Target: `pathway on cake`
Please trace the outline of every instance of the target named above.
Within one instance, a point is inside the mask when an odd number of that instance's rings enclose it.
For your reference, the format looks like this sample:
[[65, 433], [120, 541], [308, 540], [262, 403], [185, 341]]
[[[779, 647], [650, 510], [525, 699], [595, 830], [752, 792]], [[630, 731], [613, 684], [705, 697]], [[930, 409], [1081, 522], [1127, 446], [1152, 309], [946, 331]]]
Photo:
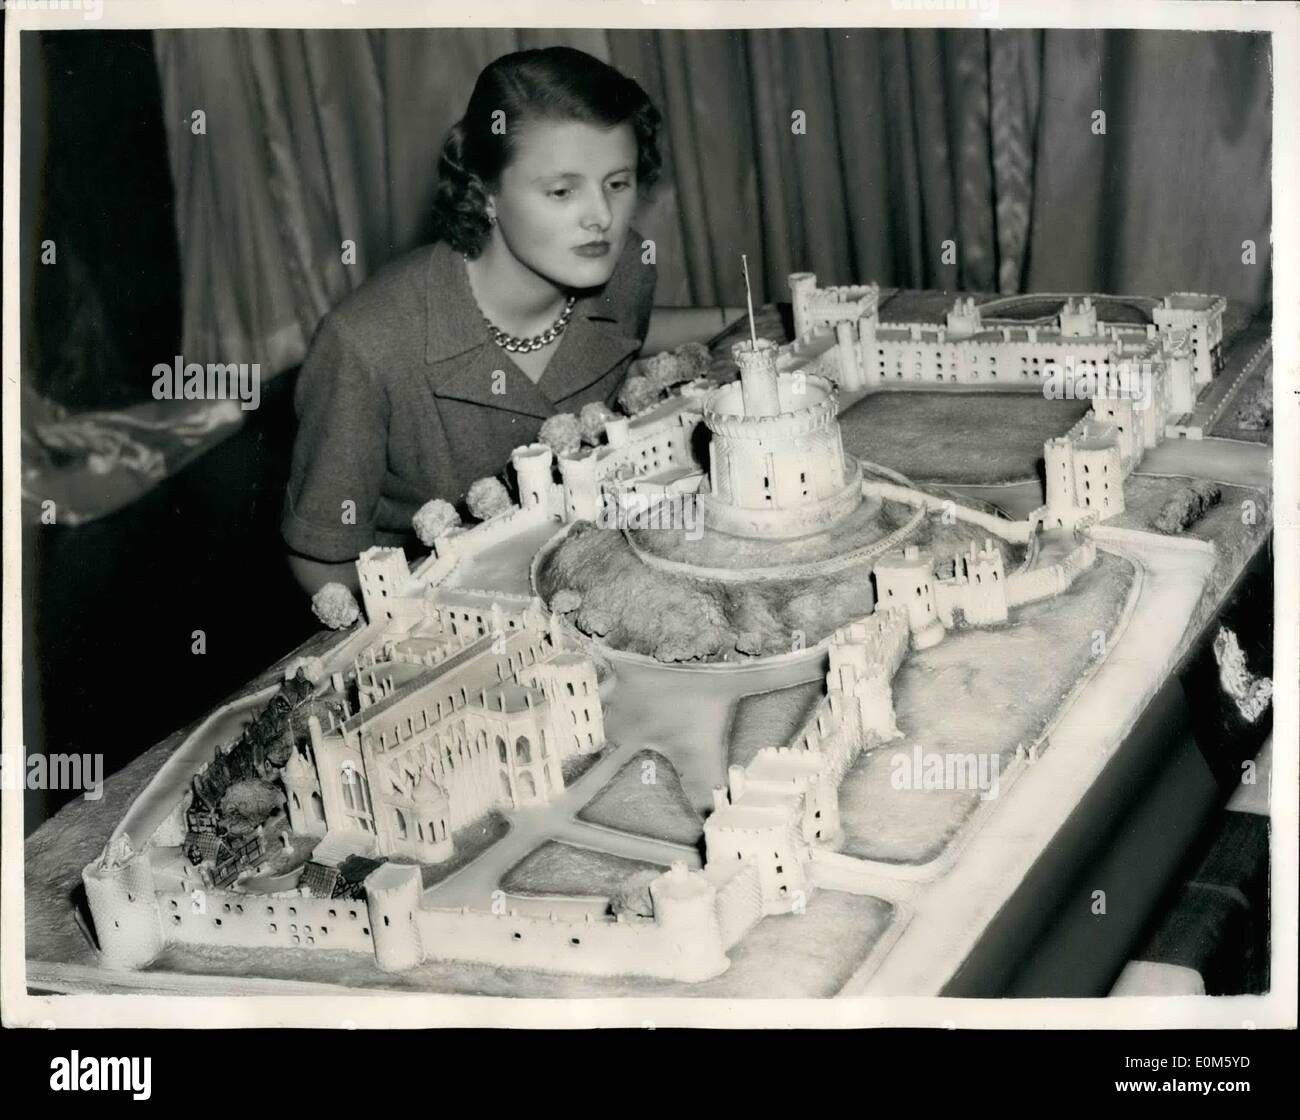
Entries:
[[491, 909], [492, 895], [508, 870], [547, 840], [561, 840], [631, 858], [667, 865], [679, 859], [696, 868], [701, 863], [698, 853], [686, 847], [632, 834], [616, 834], [578, 822], [572, 818], [642, 746], [638, 743], [623, 743], [611, 750], [560, 795], [544, 805], [517, 810], [502, 810], [511, 825], [510, 832], [471, 863], [423, 892], [422, 905], [426, 908], [453, 908], [463, 906], [484, 910]]

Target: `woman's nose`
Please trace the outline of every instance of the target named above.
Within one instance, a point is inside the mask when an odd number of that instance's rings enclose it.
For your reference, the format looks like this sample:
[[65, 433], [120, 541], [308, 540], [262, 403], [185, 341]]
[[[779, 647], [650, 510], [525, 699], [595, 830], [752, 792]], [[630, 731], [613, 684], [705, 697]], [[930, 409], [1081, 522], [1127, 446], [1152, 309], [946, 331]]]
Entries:
[[603, 189], [597, 188], [589, 198], [584, 221], [584, 228], [603, 231], [608, 229], [612, 223], [612, 209]]

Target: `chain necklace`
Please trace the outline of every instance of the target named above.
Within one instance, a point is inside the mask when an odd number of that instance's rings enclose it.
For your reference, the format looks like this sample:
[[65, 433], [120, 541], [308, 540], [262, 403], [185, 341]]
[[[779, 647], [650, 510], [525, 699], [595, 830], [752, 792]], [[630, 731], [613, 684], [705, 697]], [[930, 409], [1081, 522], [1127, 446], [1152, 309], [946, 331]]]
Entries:
[[[495, 344], [508, 352], [514, 353], [521, 352], [526, 353], [538, 350], [550, 344], [564, 333], [576, 302], [576, 297], [570, 296], [555, 322], [545, 330], [538, 334], [529, 338], [514, 336], [500, 329], [479, 309], [483, 319]], [[468, 255], [462, 254], [468, 265], [469, 259]]]

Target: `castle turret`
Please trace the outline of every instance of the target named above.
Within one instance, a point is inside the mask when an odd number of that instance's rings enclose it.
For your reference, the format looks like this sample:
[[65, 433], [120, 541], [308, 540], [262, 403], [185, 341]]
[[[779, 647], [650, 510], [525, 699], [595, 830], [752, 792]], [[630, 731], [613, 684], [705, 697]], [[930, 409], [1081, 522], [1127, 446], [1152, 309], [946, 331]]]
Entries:
[[597, 474], [597, 457], [593, 452], [572, 456], [560, 456], [560, 467], [564, 488], [565, 520], [569, 522], [580, 520], [596, 521], [600, 511], [600, 486]]
[[853, 321], [841, 320], [835, 325], [840, 366], [839, 384], [844, 390], [851, 391], [863, 388], [866, 382], [863, 359], [859, 347], [858, 333]]
[[982, 329], [981, 314], [972, 297], [957, 300], [947, 314], [946, 321], [946, 334], [955, 340], [971, 337]]
[[1116, 440], [1122, 462], [1129, 469], [1139, 461], [1143, 453], [1145, 433], [1148, 429], [1147, 420], [1157, 420], [1154, 409], [1142, 406], [1142, 398], [1124, 395], [1129, 386], [1118, 389], [1116, 379], [1107, 378], [1099, 385], [1093, 398], [1091, 415], [1097, 421], [1114, 426]]
[[808, 301], [817, 290], [817, 278], [815, 273], [809, 272], [790, 273], [788, 278], [793, 308], [795, 341], [799, 341], [807, 336], [811, 325], [808, 314]]
[[410, 567], [402, 548], [373, 546], [361, 553], [356, 562], [356, 566], [367, 620], [373, 622], [392, 618], [395, 599], [403, 594], [410, 579]]
[[166, 938], [156, 898], [153, 871], [147, 853], [131, 851], [129, 839], [123, 836], [117, 841], [110, 841], [101, 858], [83, 868], [82, 877], [94, 923], [102, 967], [113, 970], [136, 969], [147, 965], [165, 946]]
[[708, 863], [748, 863], [757, 870], [765, 914], [790, 913], [801, 897], [805, 900], [812, 889], [806, 875], [807, 845], [803, 840], [800, 816], [801, 797], [793, 792], [788, 796], [765, 796], [759, 790], [753, 798], [747, 796], [744, 785], [738, 786], [733, 767], [730, 776], [730, 804], [717, 809], [706, 818], [704, 828]]
[[1195, 406], [1196, 388], [1192, 370], [1190, 335], [1186, 329], [1175, 329], [1167, 332], [1162, 339], [1162, 350], [1164, 355], [1168, 385], [1170, 415], [1180, 417], [1192, 411]]
[[427, 770], [422, 773], [414, 792], [414, 807], [417, 818], [414, 841], [421, 846], [415, 857], [424, 862], [440, 862], [451, 857], [453, 850], [453, 843], [448, 825], [450, 818], [450, 800], [447, 791], [433, 781]]
[[1046, 491], [1046, 513], [1049, 527], [1073, 525], [1075, 511], [1073, 445], [1069, 437], [1052, 437], [1044, 443]]
[[682, 981], [700, 981], [714, 977], [725, 971], [730, 963], [722, 948], [722, 937], [716, 910], [716, 889], [701, 873], [689, 870], [683, 862], [677, 861], [668, 871], [651, 881], [649, 888], [654, 910], [654, 919], [664, 940], [664, 949], [672, 961], [674, 975]]
[[1175, 329], [1185, 329], [1188, 333], [1194, 384], [1199, 386], [1208, 384], [1212, 379], [1218, 363], [1220, 345], [1222, 341], [1222, 316], [1227, 304], [1223, 297], [1176, 291], [1165, 297], [1161, 304], [1153, 309], [1152, 314], [1155, 327], [1162, 336]]
[[575, 753], [591, 753], [601, 750], [605, 741], [602, 709], [595, 669], [591, 659], [579, 653], [561, 651], [536, 664], [520, 678], [525, 683], [535, 683], [550, 699], [557, 723], [558, 755], [563, 758]]
[[553, 486], [552, 469], [553, 453], [549, 445], [533, 443], [515, 448], [510, 455], [517, 475], [520, 506], [525, 509], [540, 506], [549, 507]]
[[605, 422], [605, 431], [607, 443], [610, 447], [621, 447], [627, 444], [629, 440], [629, 417], [612, 417]]
[[1068, 299], [1060, 311], [1059, 324], [1061, 335], [1066, 338], [1094, 338], [1099, 335], [1096, 309], [1090, 297], [1085, 296], [1079, 301]]
[[1083, 515], [1090, 514], [1100, 521], [1115, 516], [1124, 511], [1123, 479], [1124, 475], [1120, 449], [1114, 425], [1098, 424], [1094, 418], [1084, 418], [1067, 436], [1050, 439], [1045, 443], [1045, 466], [1047, 481], [1047, 504], [1044, 515], [1046, 527], [1073, 527]]
[[365, 881], [366, 900], [377, 965], [380, 969], [390, 972], [406, 971], [422, 962], [424, 953], [418, 919], [421, 885], [421, 873], [418, 865], [386, 863], [370, 874]]
[[[747, 342], [734, 348], [742, 370], [742, 381], [723, 385], [709, 396], [703, 411], [704, 424], [711, 434], [708, 481], [698, 492], [698, 501], [705, 523], [716, 530], [738, 536], [786, 539], [823, 531], [853, 512], [861, 502], [861, 467], [855, 459], [845, 455], [837, 417], [837, 389], [830, 380], [815, 374], [774, 372], [774, 343], [759, 339], [757, 351]], [[754, 408], [772, 410], [755, 416]]]
[[754, 341], [742, 341], [733, 345], [732, 354], [739, 367], [742, 389], [743, 415], [748, 418], [780, 415], [781, 407], [777, 384], [777, 373], [775, 361], [777, 347], [775, 342], [767, 339], [758, 339]]
[[908, 546], [904, 550], [887, 554], [876, 561], [873, 573], [876, 581], [876, 609], [901, 608], [906, 611], [913, 644], [918, 649], [928, 648], [942, 640], [944, 630], [937, 614], [933, 581], [933, 560], [929, 553], [921, 552], [916, 546]]
[[986, 538], [983, 549], [979, 549], [971, 541], [969, 555], [963, 559], [968, 581], [965, 598], [965, 611], [967, 619], [972, 625], [985, 625], [1007, 621], [1008, 612], [1004, 563], [1001, 551], [994, 544], [991, 538]]

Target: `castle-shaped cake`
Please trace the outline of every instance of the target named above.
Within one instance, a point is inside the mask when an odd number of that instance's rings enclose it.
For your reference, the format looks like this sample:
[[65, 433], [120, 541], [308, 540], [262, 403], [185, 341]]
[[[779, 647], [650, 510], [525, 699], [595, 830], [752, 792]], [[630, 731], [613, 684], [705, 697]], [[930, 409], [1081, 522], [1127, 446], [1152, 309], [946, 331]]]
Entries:
[[[956, 299], [943, 324], [881, 321], [876, 285], [819, 288], [811, 272], [791, 275], [796, 340], [786, 347], [753, 336], [732, 346], [740, 377], [721, 386], [703, 378], [632, 416], [608, 419], [603, 445], [571, 454], [534, 442], [512, 452], [519, 504], [471, 528], [443, 533], [413, 568], [400, 549], [370, 548], [356, 562], [366, 619], [337, 645], [312, 681], [293, 676], [239, 741], [204, 757], [182, 753], [130, 810], [101, 856], [82, 872], [105, 965], [143, 968], [169, 945], [342, 950], [369, 955], [383, 971], [410, 970], [431, 959], [520, 969], [700, 982], [729, 968], [728, 952], [766, 915], [797, 913], [809, 895], [858, 870], [841, 852], [840, 786], [859, 755], [899, 738], [893, 679], [909, 655], [941, 643], [950, 631], [1007, 625], [1017, 608], [1061, 594], [1098, 560], [1098, 523], [1124, 511], [1123, 479], [1162, 437], [1190, 434], [1187, 417], [1218, 364], [1223, 299], [1178, 292], [1153, 307], [1150, 324], [1102, 323], [1092, 298], [1068, 299], [1051, 324], [992, 324], [970, 298]], [[494, 890], [492, 905], [446, 904], [423, 874], [475, 856], [456, 847], [494, 812], [521, 821], [564, 810], [563, 829], [577, 828], [566, 794], [607, 748], [605, 703], [618, 681], [611, 647], [581, 631], [538, 583], [539, 558], [589, 527], [634, 508], [679, 513], [695, 505], [707, 529], [741, 560], [702, 579], [743, 584], [755, 553], [794, 546], [790, 574], [769, 562], [760, 577], [834, 575], [850, 562], [869, 572], [875, 590], [853, 590], [851, 618], [834, 620], [811, 649], [772, 658], [817, 657], [826, 689], [797, 728], [725, 768], [703, 823], [703, 859], [693, 848], [652, 874], [640, 913], [590, 897], [533, 897]], [[958, 505], [845, 452], [837, 413], [843, 396], [887, 389], [1048, 391], [1091, 402], [1089, 413], [1064, 435], [1045, 442], [1045, 504], [1019, 521]], [[243, 782], [279, 784], [285, 808], [249, 827], [232, 819], [231, 796]], [[965, 536], [938, 556], [927, 518], [946, 506]], [[306, 840], [311, 856], [304, 869], [277, 875], [270, 857]], [[634, 562], [665, 565], [679, 581], [696, 574], [688, 562], [648, 555], [624, 532]], [[846, 554], [798, 555], [809, 537], [846, 535]], [[651, 658], [630, 653], [617, 663], [653, 680]], [[526, 552], [507, 579], [501, 552]], [[874, 523], [883, 502], [895, 503], [894, 522]], [[710, 675], [746, 666], [699, 666]]]

